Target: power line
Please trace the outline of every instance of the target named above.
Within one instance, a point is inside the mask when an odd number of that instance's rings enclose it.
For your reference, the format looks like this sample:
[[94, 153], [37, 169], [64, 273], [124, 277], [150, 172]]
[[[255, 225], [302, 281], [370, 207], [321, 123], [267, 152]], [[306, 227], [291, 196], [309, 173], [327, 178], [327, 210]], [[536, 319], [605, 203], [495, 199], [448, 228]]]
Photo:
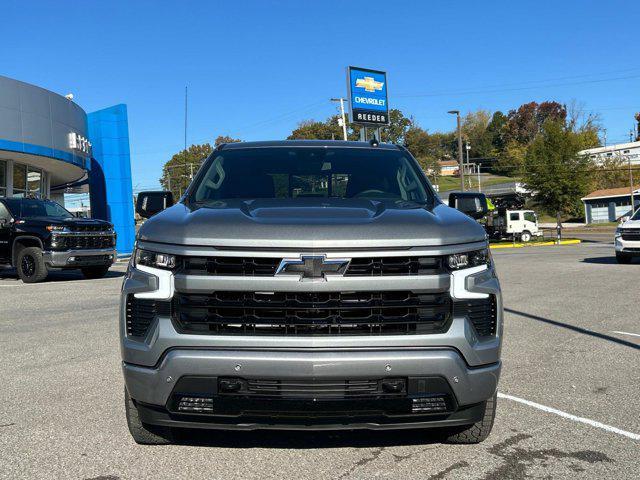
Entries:
[[395, 95], [399, 98], [414, 98], [433, 97], [446, 96], [467, 95], [487, 93], [498, 93], [514, 91], [532, 90], [533, 89], [580, 85], [584, 84], [601, 83], [622, 80], [640, 78], [640, 75], [630, 75], [632, 76], [616, 77], [604, 79], [588, 80], [577, 82], [571, 82], [524, 87], [510, 88], [505, 88], [483, 89], [452, 92], [429, 93], [417, 94], [407, 94]]

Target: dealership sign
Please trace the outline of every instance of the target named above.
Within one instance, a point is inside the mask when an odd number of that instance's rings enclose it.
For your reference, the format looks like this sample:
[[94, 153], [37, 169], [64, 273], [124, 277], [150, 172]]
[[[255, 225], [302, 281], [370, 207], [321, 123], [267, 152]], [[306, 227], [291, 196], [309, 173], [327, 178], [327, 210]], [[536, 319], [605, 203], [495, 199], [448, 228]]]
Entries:
[[88, 155], [91, 155], [92, 151], [92, 145], [90, 141], [86, 138], [79, 134], [75, 132], [68, 133], [68, 140], [69, 148], [74, 151]]
[[351, 120], [353, 123], [369, 125], [387, 125], [389, 122], [389, 112], [388, 105], [386, 72], [379, 71], [355, 67], [348, 67], [347, 73], [347, 77], [349, 96], [349, 105], [351, 116]]

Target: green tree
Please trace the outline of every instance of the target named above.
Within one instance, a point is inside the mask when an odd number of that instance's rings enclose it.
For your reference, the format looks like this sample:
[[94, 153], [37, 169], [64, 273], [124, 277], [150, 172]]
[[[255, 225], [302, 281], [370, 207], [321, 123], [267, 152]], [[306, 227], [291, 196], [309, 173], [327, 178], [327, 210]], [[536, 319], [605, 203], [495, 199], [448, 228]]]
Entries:
[[[304, 139], [333, 140], [343, 140], [343, 130], [339, 123], [340, 115], [334, 115], [323, 121], [309, 120], [305, 120], [299, 123], [297, 128], [293, 130], [291, 134], [287, 138], [291, 140]], [[348, 125], [348, 139], [355, 140], [359, 137], [353, 132], [351, 125]]]
[[627, 166], [627, 161], [621, 156], [614, 156], [612, 157], [606, 157], [600, 164], [592, 166], [593, 170], [592, 178], [593, 182], [592, 186], [592, 190], [615, 188], [629, 185], [629, 174]]
[[491, 138], [487, 133], [487, 129], [491, 119], [491, 115], [489, 111], [483, 110], [479, 110], [475, 112], [470, 112], [463, 118], [461, 127], [464, 141], [470, 145], [469, 158], [483, 158], [491, 154]]
[[404, 115], [399, 109], [391, 109], [389, 112], [389, 125], [382, 127], [382, 141], [389, 143], [400, 144], [404, 143], [407, 131], [412, 127], [414, 123], [412, 119], [404, 116]]
[[583, 144], [579, 134], [566, 127], [563, 121], [548, 119], [543, 125], [542, 130], [528, 148], [524, 160], [523, 180], [527, 187], [533, 192], [534, 198], [547, 212], [555, 214], [559, 226], [561, 215], [566, 214], [580, 214], [580, 199], [588, 192], [591, 183], [590, 174], [590, 161], [586, 156], [578, 154]]
[[164, 189], [173, 193], [175, 198], [180, 197], [187, 187], [202, 163], [211, 153], [213, 149], [209, 143], [197, 145], [191, 145], [187, 150], [183, 150], [173, 155], [169, 161], [165, 163], [160, 183]]
[[243, 141], [229, 136], [219, 136], [215, 139], [214, 143], [214, 147], [217, 147], [222, 144], [231, 143], [237, 143]]

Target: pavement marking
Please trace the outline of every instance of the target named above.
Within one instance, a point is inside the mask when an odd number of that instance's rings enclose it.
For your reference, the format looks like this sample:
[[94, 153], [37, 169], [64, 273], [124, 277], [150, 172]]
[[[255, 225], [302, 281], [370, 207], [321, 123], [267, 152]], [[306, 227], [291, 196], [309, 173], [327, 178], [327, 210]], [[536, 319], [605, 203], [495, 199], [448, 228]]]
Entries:
[[537, 409], [563, 417], [576, 422], [582, 423], [614, 433], [636, 440], [640, 440], [640, 434], [633, 433], [586, 418], [580, 417], [543, 405], [527, 400], [521, 398], [498, 392], [498, 397], [501, 398], [514, 401]]
[[620, 331], [612, 331], [612, 333], [620, 334], [623, 335], [627, 335], [636, 337], [640, 337], [640, 334], [633, 333]]

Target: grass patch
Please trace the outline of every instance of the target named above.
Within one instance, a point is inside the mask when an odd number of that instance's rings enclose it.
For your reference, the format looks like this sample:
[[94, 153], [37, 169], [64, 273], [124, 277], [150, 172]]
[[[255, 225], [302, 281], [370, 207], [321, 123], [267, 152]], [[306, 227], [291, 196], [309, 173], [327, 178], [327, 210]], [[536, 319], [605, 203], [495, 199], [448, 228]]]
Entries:
[[[442, 192], [460, 189], [460, 178], [456, 176], [442, 176], [438, 178], [437, 184], [440, 192]], [[481, 174], [481, 186], [487, 186], [518, 181], [518, 179], [513, 177], [500, 176], [488, 174]], [[471, 190], [478, 190], [478, 183], [476, 175], [471, 175], [466, 180], [466, 188], [469, 189], [469, 179], [471, 182]]]

